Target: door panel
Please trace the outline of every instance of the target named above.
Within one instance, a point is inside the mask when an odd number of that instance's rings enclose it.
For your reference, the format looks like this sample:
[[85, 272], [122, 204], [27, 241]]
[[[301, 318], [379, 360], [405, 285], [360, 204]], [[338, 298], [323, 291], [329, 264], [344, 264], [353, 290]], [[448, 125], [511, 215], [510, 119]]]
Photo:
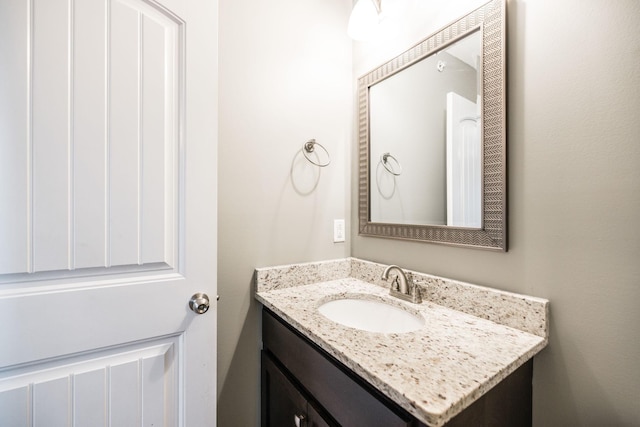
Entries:
[[[3, 123], [3, 134], [16, 146], [6, 156], [22, 162], [8, 168], [9, 182], [18, 183], [10, 193], [12, 209], [3, 208], [7, 228], [17, 225], [10, 238], [20, 251], [3, 251], [0, 273], [28, 273], [48, 271], [71, 271], [83, 268], [139, 265], [162, 262], [173, 268], [177, 250], [178, 186], [184, 172], [179, 158], [181, 140], [177, 130], [184, 126], [179, 101], [185, 89], [179, 75], [185, 46], [179, 41], [185, 24], [181, 19], [141, 1], [110, 2], [54, 0], [35, 0], [31, 9], [28, 1], [21, 1], [28, 26], [10, 30], [22, 36], [26, 59], [17, 55], [4, 72], [26, 91], [9, 94], [18, 101], [27, 100], [27, 114]], [[25, 59], [30, 66], [29, 73], [20, 74]], [[8, 33], [3, 44], [10, 44], [14, 38]], [[20, 213], [27, 222], [17, 222]], [[20, 134], [25, 127], [31, 135]]]
[[31, 137], [27, 142], [27, 151], [31, 156], [29, 167], [30, 197], [27, 208], [32, 216], [28, 239], [31, 267], [28, 272], [66, 269], [69, 265], [69, 247], [67, 243], [69, 236], [69, 201], [66, 196], [69, 188], [68, 173], [70, 168], [68, 151], [69, 135], [68, 95], [70, 88], [68, 74], [68, 11], [64, 0], [34, 0], [31, 12], [30, 43], [26, 48], [30, 50], [31, 74], [29, 84], [31, 91], [30, 119]]
[[[32, 367], [14, 371], [12, 377], [4, 379], [0, 384], [0, 409], [0, 425], [24, 425], [33, 417], [33, 426], [72, 425], [100, 426], [109, 422], [115, 426], [138, 425], [177, 425], [177, 414], [171, 410], [177, 395], [177, 377], [176, 356], [180, 350], [178, 338], [167, 338], [147, 344], [101, 351], [87, 355], [69, 356], [55, 362], [41, 363], [36, 370]], [[24, 408], [17, 417], [14, 413], [11, 419], [5, 417], [12, 414], [11, 407]]]
[[[0, 144], [0, 380], [0, 425], [134, 425], [215, 425], [216, 249], [216, 1], [202, 0], [3, 0], [0, 4]], [[207, 292], [213, 308], [201, 316], [188, 309], [188, 299], [196, 292]]]
[[[28, 191], [28, 176], [23, 169], [28, 162], [29, 155], [26, 142], [29, 137], [28, 117], [29, 93], [28, 81], [29, 69], [29, 53], [27, 48], [29, 34], [25, 29], [28, 18], [28, 9], [25, 1], [19, 0], [0, 1], [0, 57], [2, 61], [0, 68], [0, 136], [3, 140], [0, 144], [0, 183], [12, 183], [12, 185], [2, 185], [0, 195], [0, 238], [12, 242], [12, 247], [0, 246], [0, 273], [14, 273], [27, 271], [27, 257]], [[12, 19], [1, 19], [8, 17]]]
[[106, 231], [106, 218], [108, 218], [105, 202], [107, 159], [105, 141], [107, 136], [105, 91], [107, 87], [106, 64], [107, 64], [105, 34], [106, 10], [103, 0], [84, 0], [75, 2], [73, 41], [73, 75], [74, 79], [73, 98], [73, 155], [75, 159], [73, 173], [74, 214], [75, 232], [74, 268], [79, 269], [105, 265]]

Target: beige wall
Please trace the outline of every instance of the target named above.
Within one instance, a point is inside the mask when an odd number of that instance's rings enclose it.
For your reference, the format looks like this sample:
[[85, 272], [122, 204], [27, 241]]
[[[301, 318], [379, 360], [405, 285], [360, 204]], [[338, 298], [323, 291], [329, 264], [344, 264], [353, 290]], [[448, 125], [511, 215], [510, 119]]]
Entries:
[[[539, 427], [560, 426], [640, 426], [640, 224], [640, 30], [640, 2], [633, 0], [598, 1], [508, 0], [508, 144], [509, 250], [506, 254], [356, 236], [356, 185], [352, 185], [353, 256], [386, 263], [399, 263], [404, 267], [549, 299], [551, 303], [551, 343], [534, 361], [534, 425]], [[372, 54], [356, 47], [354, 54], [356, 68]]]
[[[408, 47], [408, 43], [451, 21], [460, 10], [475, 2], [406, 0], [424, 8], [421, 24], [391, 44], [351, 44], [344, 33], [351, 0], [271, 0], [224, 0], [220, 2], [219, 272], [218, 389], [218, 426], [257, 426], [259, 417], [259, 305], [253, 301], [251, 282], [253, 269], [258, 266], [354, 256], [551, 299], [551, 344], [536, 358], [534, 378], [534, 426], [633, 426], [640, 421], [640, 308], [640, 119], [640, 33], [637, 28], [640, 13], [638, 0], [508, 0], [509, 252], [501, 253], [357, 236], [355, 165], [352, 161], [354, 78]], [[314, 176], [295, 156], [303, 142], [312, 137], [328, 147], [334, 162], [322, 171], [316, 188], [304, 195]], [[352, 218], [351, 242], [335, 245], [330, 238], [333, 218]]]

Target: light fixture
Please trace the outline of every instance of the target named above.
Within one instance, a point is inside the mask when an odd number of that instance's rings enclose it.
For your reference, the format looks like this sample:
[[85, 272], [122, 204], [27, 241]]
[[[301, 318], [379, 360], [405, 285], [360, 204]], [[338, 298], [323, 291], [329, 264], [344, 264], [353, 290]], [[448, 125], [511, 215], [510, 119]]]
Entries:
[[352, 10], [349, 20], [347, 32], [350, 37], [355, 40], [364, 41], [371, 39], [378, 27], [380, 22], [381, 4], [381, 0], [358, 0]]

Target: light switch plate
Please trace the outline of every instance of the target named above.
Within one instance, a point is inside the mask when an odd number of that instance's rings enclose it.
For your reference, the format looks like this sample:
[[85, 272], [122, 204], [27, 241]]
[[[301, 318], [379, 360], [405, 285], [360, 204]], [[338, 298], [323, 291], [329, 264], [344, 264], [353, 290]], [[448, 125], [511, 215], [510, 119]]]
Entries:
[[345, 220], [343, 219], [335, 219], [334, 222], [334, 233], [333, 241], [336, 242], [344, 242], [345, 240]]

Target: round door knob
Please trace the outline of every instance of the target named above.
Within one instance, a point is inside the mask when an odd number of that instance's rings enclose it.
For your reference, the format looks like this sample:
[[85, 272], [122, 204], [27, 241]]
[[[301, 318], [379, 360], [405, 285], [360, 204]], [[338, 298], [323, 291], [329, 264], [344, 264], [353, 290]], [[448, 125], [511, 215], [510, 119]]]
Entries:
[[195, 293], [189, 301], [189, 306], [191, 310], [198, 314], [203, 314], [208, 311], [210, 305], [209, 302], [209, 298], [206, 294], [202, 293]]

